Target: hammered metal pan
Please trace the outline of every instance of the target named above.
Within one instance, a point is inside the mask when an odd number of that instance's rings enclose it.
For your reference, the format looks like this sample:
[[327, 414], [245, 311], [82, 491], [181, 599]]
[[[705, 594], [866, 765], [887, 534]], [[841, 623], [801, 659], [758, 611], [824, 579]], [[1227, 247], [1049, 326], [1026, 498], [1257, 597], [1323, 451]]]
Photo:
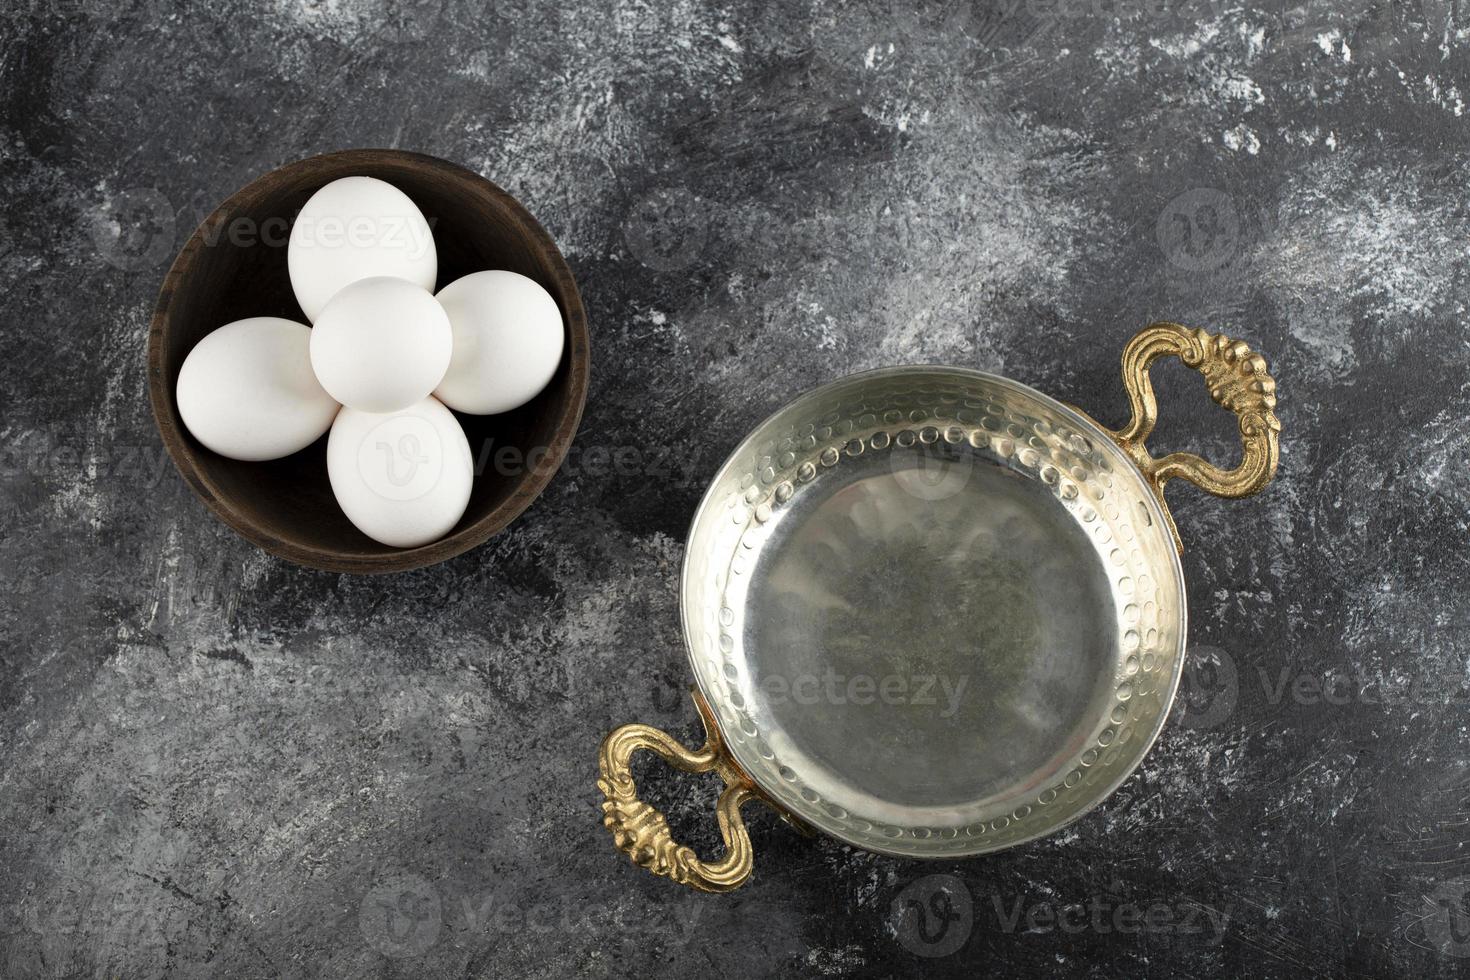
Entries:
[[[850, 376], [803, 395], [760, 424], [724, 462], [693, 518], [682, 572], [681, 617], [708, 741], [696, 752], [647, 725], [624, 725], [605, 738], [599, 759], [604, 818], [618, 848], [643, 868], [703, 891], [738, 888], [753, 871], [752, 845], [739, 813], [743, 803], [758, 798], [789, 820], [871, 851], [912, 858], [956, 858], [992, 852], [1052, 833], [1099, 805], [1141, 763], [1165, 720], [1180, 678], [1187, 609], [1177, 533], [1162, 490], [1176, 476], [1224, 498], [1254, 494], [1270, 480], [1279, 462], [1275, 386], [1263, 359], [1242, 342], [1171, 323], [1155, 323], [1134, 336], [1123, 354], [1123, 376], [1133, 415], [1123, 430], [1111, 431], [1076, 409], [1007, 378], [956, 367], [893, 367]], [[1144, 446], [1158, 414], [1148, 367], [1167, 354], [1203, 373], [1213, 400], [1238, 415], [1243, 457], [1229, 472], [1185, 452], [1154, 459]], [[638, 797], [630, 762], [639, 749], [652, 750], [681, 771], [718, 773], [727, 784], [716, 806], [726, 854], [710, 863], [674, 840], [663, 814]]]

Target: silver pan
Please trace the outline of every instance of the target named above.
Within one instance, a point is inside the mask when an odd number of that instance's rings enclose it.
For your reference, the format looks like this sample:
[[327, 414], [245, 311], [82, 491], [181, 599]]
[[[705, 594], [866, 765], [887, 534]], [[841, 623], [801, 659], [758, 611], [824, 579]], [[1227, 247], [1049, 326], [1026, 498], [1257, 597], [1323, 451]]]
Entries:
[[[1110, 431], [1078, 410], [1007, 378], [956, 367], [892, 367], [850, 376], [801, 396], [760, 424], [724, 462], [693, 518], [682, 574], [681, 618], [708, 742], [693, 752], [656, 728], [634, 724], [612, 731], [599, 752], [604, 821], [619, 848], [641, 867], [703, 891], [729, 891], [750, 877], [754, 859], [739, 808], [757, 798], [794, 823], [875, 852], [913, 858], [956, 858], [992, 852], [1053, 833], [1098, 805], [1138, 767], [1164, 723], [1180, 677], [1187, 625], [1178, 536], [1162, 494], [1166, 481], [1180, 476], [1221, 497], [1252, 495], [1270, 481], [1279, 459], [1274, 384], [1263, 359], [1241, 342], [1170, 323], [1156, 323], [1134, 336], [1122, 359], [1133, 419], [1120, 431]], [[1213, 400], [1237, 414], [1244, 453], [1229, 472], [1188, 453], [1153, 459], [1144, 446], [1157, 418], [1148, 366], [1162, 355], [1175, 355], [1204, 375]], [[716, 810], [727, 852], [711, 863], [674, 841], [664, 815], [638, 797], [629, 766], [639, 749], [652, 750], [680, 770], [718, 772], [727, 783]]]

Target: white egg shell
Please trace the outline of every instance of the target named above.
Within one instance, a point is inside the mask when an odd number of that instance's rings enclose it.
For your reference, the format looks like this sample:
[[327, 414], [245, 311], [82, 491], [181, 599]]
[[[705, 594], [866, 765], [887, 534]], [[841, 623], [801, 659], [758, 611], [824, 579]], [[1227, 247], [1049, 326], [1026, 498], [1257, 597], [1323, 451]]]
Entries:
[[392, 412], [414, 405], [429, 395], [441, 382], [450, 363], [453, 335], [445, 310], [428, 291], [405, 280], [389, 277], [373, 277], [348, 284], [325, 306], [311, 330], [310, 362], [326, 392], [346, 406], [368, 412]]
[[558, 367], [565, 341], [561, 312], [552, 296], [536, 282], [512, 271], [473, 272], [449, 284], [436, 295], [453, 328], [453, 354], [449, 368], [434, 394], [448, 406], [462, 412], [479, 415], [506, 412], [531, 400], [548, 384]]
[[192, 435], [212, 451], [237, 460], [260, 461], [284, 457], [305, 448], [327, 431], [340, 407], [317, 381], [309, 359], [310, 328], [303, 324], [275, 317], [254, 317], [231, 322], [209, 333], [191, 350], [181, 367], [176, 389], [176, 403], [185, 426]]
[[372, 275], [402, 278], [432, 292], [437, 279], [437, 254], [430, 225], [409, 196], [387, 182], [367, 177], [348, 177], [332, 181], [313, 194], [297, 216], [291, 230], [287, 255], [290, 280], [296, 297], [308, 320], [314, 323], [330, 299], [345, 286]]
[[453, 414], [432, 396], [399, 412], [379, 414], [343, 407], [332, 427], [327, 446], [328, 476], [337, 501], [353, 525], [377, 542], [399, 548], [415, 547], [437, 540], [453, 528], [465, 511], [471, 493], [473, 464], [467, 438]]

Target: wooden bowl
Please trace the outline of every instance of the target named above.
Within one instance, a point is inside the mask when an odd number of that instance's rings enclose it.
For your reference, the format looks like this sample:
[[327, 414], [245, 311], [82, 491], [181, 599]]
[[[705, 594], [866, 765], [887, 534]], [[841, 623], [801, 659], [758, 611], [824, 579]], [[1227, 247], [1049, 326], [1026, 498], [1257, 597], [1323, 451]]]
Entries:
[[[149, 388], [154, 415], [166, 448], [190, 487], [219, 518], [242, 536], [274, 555], [306, 566], [336, 572], [371, 573], [402, 571], [437, 563], [479, 545], [517, 517], [547, 485], [564, 458], [582, 414], [588, 386], [589, 345], [585, 311], [570, 269], [549, 235], [519, 203], [495, 184], [464, 168], [426, 155], [394, 150], [360, 149], [326, 154], [292, 163], [262, 176], [227, 199], [190, 238], [167, 273], [151, 321], [148, 356]], [[468, 273], [489, 269], [512, 270], [536, 280], [557, 300], [567, 337], [558, 371], [544, 392], [518, 410], [494, 416], [456, 415], [465, 430], [477, 468], [467, 512], [447, 536], [424, 546], [402, 550], [377, 543], [356, 529], [338, 506], [328, 481], [325, 436], [301, 452], [270, 462], [237, 462], [206, 449], [184, 428], [176, 403], [177, 378], [184, 359], [200, 339], [223, 324], [246, 317], [272, 315], [308, 323], [295, 299], [288, 276], [286, 243], [291, 222], [313, 192], [332, 180], [348, 176], [370, 176], [389, 182], [411, 197], [432, 225], [438, 259], [438, 288]]]

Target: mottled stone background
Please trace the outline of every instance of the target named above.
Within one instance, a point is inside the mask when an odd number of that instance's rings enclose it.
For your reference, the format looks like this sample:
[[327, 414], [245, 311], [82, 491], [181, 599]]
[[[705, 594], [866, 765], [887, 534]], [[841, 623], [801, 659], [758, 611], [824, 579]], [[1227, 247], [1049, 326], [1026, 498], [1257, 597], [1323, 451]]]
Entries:
[[[1457, 2], [1345, 0], [1262, 6], [1199, 0], [1006, 0], [987, 6], [900, 3], [393, 0], [6, 0], [0, 11], [0, 407], [0, 975], [102, 977], [916, 976], [1465, 976], [1470, 973], [1470, 643], [1467, 118], [1470, 10]], [[1267, 352], [1282, 389], [1282, 471], [1264, 497], [1224, 503], [1179, 486], [1170, 494], [1186, 544], [1193, 653], [1181, 700], [1152, 757], [1109, 803], [1055, 838], [968, 863], [911, 864], [801, 837], [752, 807], [758, 874], [723, 899], [688, 894], [626, 865], [598, 823], [594, 749], [610, 726], [639, 719], [697, 738], [675, 608], [683, 533], [707, 478], [749, 425], [805, 387], [875, 365], [936, 360], [1000, 371], [1121, 422], [1117, 355], [1132, 330], [1160, 316], [1231, 331]], [[353, 146], [400, 146], [462, 162], [513, 191], [554, 234], [578, 276], [593, 326], [593, 385], [578, 443], [583, 455], [507, 533], [456, 561], [391, 579], [323, 575], [267, 557], [208, 515], [164, 457], [145, 399], [145, 326], [166, 264], [204, 213], [252, 177], [306, 154]], [[1232, 424], [1181, 366], [1159, 371], [1166, 415], [1155, 445], [1232, 454]], [[712, 786], [648, 766], [646, 784], [686, 835], [710, 850]]]

